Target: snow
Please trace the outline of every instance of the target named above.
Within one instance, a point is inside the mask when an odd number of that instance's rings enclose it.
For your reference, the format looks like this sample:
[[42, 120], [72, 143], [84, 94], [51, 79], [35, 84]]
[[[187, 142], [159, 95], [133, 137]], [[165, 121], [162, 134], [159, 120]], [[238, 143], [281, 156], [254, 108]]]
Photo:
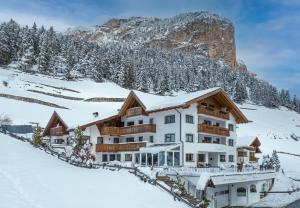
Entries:
[[72, 166], [49, 155], [38, 149], [33, 148], [29, 143], [25, 143], [14, 139], [6, 135], [0, 134], [0, 194], [1, 208], [52, 208], [71, 207], [75, 208], [90, 207], [113, 207], [148, 208], [159, 207], [163, 208], [186, 207], [183, 203], [175, 202], [169, 194], [154, 186], [143, 182], [133, 175], [124, 170], [117, 171], [113, 171], [102, 169], [85, 169]]
[[175, 96], [161, 96], [145, 93], [138, 91], [134, 91], [134, 92], [145, 106], [148, 111], [160, 109], [167, 107], [173, 107], [184, 104], [189, 101], [190, 101], [195, 98], [200, 97], [204, 95], [217, 90], [221, 88], [217, 87], [216, 88], [212, 88], [204, 90], [194, 92], [190, 93], [182, 93]]
[[[299, 154], [300, 141], [296, 141], [290, 137], [293, 133], [298, 136], [300, 136], [300, 127], [297, 126], [300, 125], [300, 115], [283, 107], [279, 109], [272, 109], [261, 106], [249, 104], [245, 104], [243, 105], [239, 105], [242, 111], [251, 122], [246, 124], [239, 125], [237, 130], [238, 138], [238, 145], [245, 143], [249, 145], [249, 141], [253, 140], [257, 136], [261, 142], [261, 146], [260, 148], [264, 154], [271, 154], [273, 150], [286, 152], [290, 153]], [[293, 156], [289, 155], [284, 155], [279, 153], [279, 157], [282, 166], [287, 175], [291, 174], [295, 176], [295, 172], [299, 172], [297, 178], [300, 178], [300, 157]], [[246, 142], [242, 141], [244, 138]]]
[[[252, 206], [256, 207], [273, 207], [273, 208], [286, 206], [287, 205], [299, 199], [300, 197], [300, 192], [295, 192], [290, 194], [288, 193], [269, 193], [267, 196], [257, 203]], [[273, 187], [271, 191], [291, 191], [299, 187], [300, 187], [300, 183], [295, 182], [281, 174], [278, 174]]]
[[210, 178], [211, 174], [210, 173], [206, 173], [205, 172], [201, 173], [201, 174], [197, 183], [197, 186], [196, 186], [198, 190], [205, 190], [207, 184]]
[[[8, 94], [38, 99], [56, 104], [69, 108], [70, 109], [61, 109], [20, 101], [0, 97], [0, 114], [4, 113], [13, 119], [13, 124], [26, 124], [31, 121], [39, 122], [41, 126], [45, 127], [54, 110], [58, 112], [59, 114], [69, 126], [75, 126], [94, 119], [92, 113], [96, 112], [100, 113], [98, 119], [111, 116], [116, 114], [121, 106], [123, 102], [87, 102], [74, 100], [70, 100], [27, 91], [25, 90], [32, 89], [61, 95], [84, 98], [100, 97], [109, 98], [126, 98], [129, 92], [128, 90], [124, 89], [113, 83], [97, 83], [91, 80], [71, 81], [67, 81], [41, 75], [32, 75], [15, 71], [10, 71], [0, 68], [0, 93]], [[80, 92], [78, 93], [67, 90], [52, 88], [55, 87], [60, 87], [74, 90]], [[8, 82], [8, 87], [1, 86], [3, 80]], [[48, 87], [43, 85], [50, 85], [54, 87]]]

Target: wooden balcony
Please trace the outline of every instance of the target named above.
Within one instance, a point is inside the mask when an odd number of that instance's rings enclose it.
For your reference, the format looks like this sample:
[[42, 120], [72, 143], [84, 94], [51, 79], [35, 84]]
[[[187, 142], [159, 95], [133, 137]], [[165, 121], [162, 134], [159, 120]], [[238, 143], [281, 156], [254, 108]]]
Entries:
[[156, 131], [156, 125], [154, 124], [145, 124], [141, 125], [137, 125], [125, 127], [102, 127], [100, 133], [101, 131], [101, 135], [105, 135], [118, 136], [123, 135], [134, 134], [150, 132], [155, 133]]
[[126, 112], [126, 117], [130, 117], [135, 116], [142, 115], [143, 112], [141, 107], [135, 107], [128, 109]]
[[66, 133], [66, 131], [63, 126], [58, 126], [60, 127], [55, 127], [50, 129], [50, 135], [53, 136], [58, 136], [62, 135]]
[[131, 142], [133, 143], [128, 143], [110, 144], [96, 144], [96, 152], [113, 152], [130, 151], [138, 151], [141, 147], [145, 147], [146, 146], [146, 142]]
[[254, 162], [258, 161], [257, 160], [257, 158], [253, 156], [250, 156], [249, 159], [249, 161]]
[[229, 120], [229, 112], [224, 112], [220, 110], [210, 108], [202, 105], [198, 105], [198, 114], [203, 114], [215, 117], [224, 119]]
[[198, 124], [198, 132], [200, 132], [212, 134], [224, 136], [230, 136], [229, 131], [227, 128], [215, 126], [204, 124]]

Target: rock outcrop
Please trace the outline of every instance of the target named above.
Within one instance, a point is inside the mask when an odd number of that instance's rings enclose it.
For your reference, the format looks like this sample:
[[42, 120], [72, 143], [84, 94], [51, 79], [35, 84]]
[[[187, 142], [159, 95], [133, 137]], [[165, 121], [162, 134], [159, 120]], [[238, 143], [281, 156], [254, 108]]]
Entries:
[[169, 18], [164, 19], [152, 18], [134, 17], [127, 19], [112, 19], [102, 25], [95, 28], [83, 30], [84, 29], [76, 29], [69, 32], [79, 38], [80, 38], [101, 44], [111, 41], [122, 41], [126, 43], [132, 44], [132, 46], [142, 46], [160, 49], [166, 51], [177, 50], [189, 53], [196, 53], [207, 57], [213, 60], [223, 59], [226, 64], [233, 68], [237, 68], [236, 53], [234, 33], [234, 26], [228, 19], [206, 12], [195, 12], [193, 13], [185, 13]]

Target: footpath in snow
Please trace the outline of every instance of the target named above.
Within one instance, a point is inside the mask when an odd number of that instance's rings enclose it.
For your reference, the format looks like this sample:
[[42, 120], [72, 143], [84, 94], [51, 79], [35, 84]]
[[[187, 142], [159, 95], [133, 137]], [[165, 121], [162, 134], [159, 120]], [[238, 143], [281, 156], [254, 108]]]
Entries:
[[85, 207], [134, 208], [185, 208], [187, 206], [179, 202], [175, 202], [169, 194], [152, 185], [143, 182], [131, 174], [124, 170], [114, 171], [99, 169], [87, 169], [75, 167], [46, 154], [42, 151], [34, 148], [29, 144], [14, 139], [6, 135], [0, 134], [0, 208], [58, 208], [65, 207], [80, 208]]

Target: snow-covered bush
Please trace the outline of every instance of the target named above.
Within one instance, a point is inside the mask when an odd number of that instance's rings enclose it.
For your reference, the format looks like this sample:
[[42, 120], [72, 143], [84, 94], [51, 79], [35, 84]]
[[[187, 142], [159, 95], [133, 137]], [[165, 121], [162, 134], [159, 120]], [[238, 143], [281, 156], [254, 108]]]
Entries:
[[5, 125], [11, 125], [12, 124], [12, 120], [9, 116], [2, 114], [0, 114], [0, 126]]
[[42, 145], [42, 134], [41, 136], [42, 132], [41, 127], [37, 127], [37, 129], [36, 127], [33, 133], [33, 145], [36, 147], [38, 147]]

